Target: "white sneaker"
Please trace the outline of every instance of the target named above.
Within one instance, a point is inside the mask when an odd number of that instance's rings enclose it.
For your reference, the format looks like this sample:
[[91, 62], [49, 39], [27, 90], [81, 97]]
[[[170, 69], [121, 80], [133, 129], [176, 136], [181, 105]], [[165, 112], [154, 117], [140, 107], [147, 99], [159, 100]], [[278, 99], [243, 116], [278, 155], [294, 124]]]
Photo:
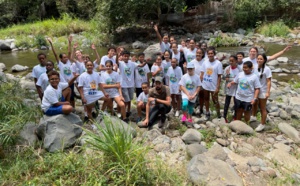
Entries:
[[178, 109], [175, 114], [175, 117], [179, 117], [180, 112], [179, 111]]
[[121, 114], [119, 113], [117, 113], [117, 117], [120, 118], [121, 116]]
[[257, 121], [257, 118], [255, 116], [251, 116], [250, 118], [250, 122]]
[[261, 132], [263, 129], [264, 131], [265, 125], [261, 124], [259, 124], [257, 128], [254, 130], [257, 132]]

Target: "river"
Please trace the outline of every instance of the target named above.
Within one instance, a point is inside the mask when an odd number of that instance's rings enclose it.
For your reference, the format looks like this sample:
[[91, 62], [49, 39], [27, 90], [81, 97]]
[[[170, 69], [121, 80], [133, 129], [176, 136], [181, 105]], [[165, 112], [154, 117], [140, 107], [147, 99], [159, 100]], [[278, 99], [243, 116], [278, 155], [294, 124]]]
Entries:
[[[23, 66], [28, 66], [30, 70], [36, 65], [39, 64], [36, 57], [39, 52], [44, 52], [47, 56], [47, 58], [55, 62], [54, 56], [51, 50], [47, 50], [35, 52], [35, 51], [28, 50], [26, 51], [17, 51], [13, 52], [7, 51], [2, 51], [0, 54], [0, 62], [4, 63], [8, 70], [5, 72], [10, 72], [11, 67], [16, 64], [25, 65]], [[279, 68], [285, 68], [290, 70], [293, 69], [299, 69], [300, 65], [300, 46], [294, 46], [287, 52], [283, 56], [290, 58], [288, 64], [280, 64]], [[250, 47], [241, 46], [239, 47], [223, 47], [217, 48], [217, 52], [224, 52], [234, 54], [239, 51], [245, 52], [247, 54], [250, 48]], [[270, 43], [264, 43], [267, 55], [271, 55], [283, 49], [286, 46]], [[286, 77], [280, 77], [281, 80], [287, 81], [292, 78], [299, 80], [299, 76], [296, 74], [292, 74]], [[83, 49], [83, 53], [89, 54], [92, 60], [96, 59], [94, 52], [90, 49]], [[98, 51], [101, 57], [107, 53], [107, 48], [101, 47], [103, 48], [98, 47]], [[66, 52], [68, 50], [56, 50], [57, 54], [62, 52]], [[277, 74], [273, 73], [274, 78], [277, 78]], [[26, 73], [24, 71], [21, 75]]]

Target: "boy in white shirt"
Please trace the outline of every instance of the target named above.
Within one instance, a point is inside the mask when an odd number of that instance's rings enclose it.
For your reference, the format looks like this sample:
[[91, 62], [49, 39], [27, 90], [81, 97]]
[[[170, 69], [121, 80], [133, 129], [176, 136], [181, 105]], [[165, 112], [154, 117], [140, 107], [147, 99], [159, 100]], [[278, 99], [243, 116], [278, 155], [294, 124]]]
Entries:
[[142, 86], [142, 88], [143, 92], [138, 96], [137, 101], [137, 107], [138, 117], [136, 121], [136, 123], [140, 122], [142, 119], [142, 110], [145, 110], [146, 109], [146, 105], [148, 101], [149, 86], [148, 82], [143, 82], [141, 86]]
[[158, 55], [157, 55], [155, 63], [155, 65], [153, 64], [151, 68], [152, 78], [155, 79], [155, 77], [161, 77], [163, 80], [164, 76], [164, 65], [162, 63], [162, 57]]
[[[147, 64], [143, 67], [137, 67], [135, 70], [135, 83], [136, 93], [136, 97], [140, 97], [138, 96], [143, 92], [142, 87], [142, 83], [144, 82], [148, 82], [148, 74], [150, 71], [148, 64]], [[139, 53], [138, 55], [138, 59], [137, 64], [143, 64], [145, 60], [144, 57], [145, 57], [144, 53]]]
[[[42, 53], [39, 53], [37, 56], [38, 59], [40, 64], [35, 66], [34, 67], [32, 71], [32, 76], [34, 79], [34, 83], [36, 84], [38, 79], [42, 74], [46, 72], [46, 66], [45, 66], [47, 61], [46, 54]], [[37, 85], [36, 86], [37, 92], [41, 100], [42, 100], [43, 96], [43, 91], [42, 93], [40, 89], [39, 89]]]
[[220, 110], [220, 105], [218, 99], [218, 95], [220, 88], [221, 80], [221, 76], [223, 73], [223, 68], [222, 63], [218, 60], [215, 59], [215, 51], [211, 49], [210, 48], [207, 52], [209, 60], [205, 61], [202, 66], [200, 78], [202, 82], [202, 86], [204, 90], [204, 102], [206, 110], [206, 120], [210, 120], [210, 116], [209, 105], [210, 95], [212, 96], [212, 100], [215, 106], [217, 113], [219, 119], [221, 117]]
[[[48, 61], [46, 64], [46, 70], [48, 70], [39, 77], [37, 82], [36, 85], [40, 90], [42, 93], [43, 94], [49, 84], [48, 73], [52, 71], [53, 71], [54, 67], [54, 63], [52, 61]], [[61, 82], [61, 77], [60, 80]], [[64, 82], [63, 80], [62, 82]]]

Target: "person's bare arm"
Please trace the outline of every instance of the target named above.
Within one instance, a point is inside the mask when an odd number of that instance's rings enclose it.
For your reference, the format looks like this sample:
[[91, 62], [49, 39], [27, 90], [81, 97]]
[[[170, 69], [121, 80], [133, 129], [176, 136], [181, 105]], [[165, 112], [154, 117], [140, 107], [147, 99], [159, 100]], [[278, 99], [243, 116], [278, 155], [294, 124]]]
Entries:
[[79, 77], [79, 74], [75, 74], [73, 78], [68, 82], [68, 84], [70, 87], [73, 83], [74, 85], [74, 81], [78, 78], [76, 77]]
[[204, 76], [204, 72], [201, 72], [200, 77], [201, 83], [203, 80]]
[[267, 86], [266, 99], [268, 99], [270, 95], [271, 85], [271, 78], [267, 78]]
[[154, 29], [158, 38], [160, 43], [162, 43], [162, 37], [160, 33], [159, 34], [158, 26], [156, 25], [154, 25]]
[[[156, 97], [156, 103], [159, 103], [169, 106], [171, 105], [171, 98], [172, 97], [168, 96], [167, 95], [166, 100], [158, 99]], [[149, 100], [150, 102], [155, 100], [155, 98], [148, 98], [148, 102]]]
[[100, 56], [97, 50], [95, 45], [93, 44], [92, 43], [91, 47], [94, 51], [96, 55], [96, 63], [99, 64], [100, 60]]
[[51, 49], [53, 53], [53, 55], [54, 55], [58, 65], [59, 63], [59, 59], [57, 55], [54, 47], [52, 42], [51, 38], [47, 38], [48, 41], [51, 47]]
[[73, 46], [73, 51], [72, 49], [70, 60], [74, 62], [76, 61], [75, 58], [75, 53], [78, 46], [78, 43], [75, 43]]
[[218, 74], [217, 86], [215, 91], [214, 94], [218, 94], [220, 89], [221, 81], [221, 74]]
[[255, 88], [254, 98], [251, 102], [252, 105], [255, 104], [255, 103], [257, 100], [260, 90], [260, 88]]
[[78, 90], [80, 94], [83, 106], [84, 105], [87, 103], [87, 102], [84, 96], [83, 91], [83, 87], [78, 87]]
[[70, 35], [68, 38], [68, 59], [72, 58], [71, 57], [72, 51], [72, 43], [73, 37]]
[[269, 61], [273, 60], [281, 56], [282, 55], [292, 47], [291, 45], [288, 46], [284, 48], [284, 49], [279, 52], [274, 54], [271, 56], [269, 56], [268, 61]]

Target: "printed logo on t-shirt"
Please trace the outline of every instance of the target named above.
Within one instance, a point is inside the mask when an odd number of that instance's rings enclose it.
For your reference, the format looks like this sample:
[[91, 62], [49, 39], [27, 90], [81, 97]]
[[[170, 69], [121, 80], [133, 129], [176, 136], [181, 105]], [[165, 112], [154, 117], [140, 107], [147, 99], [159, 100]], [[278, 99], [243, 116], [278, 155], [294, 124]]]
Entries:
[[143, 101], [143, 103], [147, 103], [148, 102], [148, 98], [144, 98]]
[[110, 85], [115, 84], [115, 83], [112, 78], [107, 78], [105, 82], [106, 82], [107, 85]]
[[243, 90], [246, 90], [250, 88], [248, 87], [250, 87], [248, 82], [246, 78], [242, 79], [241, 79], [239, 83], [239, 87]]
[[208, 82], [212, 82], [212, 77], [211, 76], [213, 73], [213, 68], [207, 68], [206, 70], [206, 74], [203, 80], [204, 81]]
[[167, 67], [164, 67], [164, 73], [167, 73], [169, 67], [165, 66]]
[[94, 81], [90, 82], [90, 89], [88, 93], [90, 95], [95, 95], [96, 93], [96, 82], [93, 80]]
[[177, 82], [177, 78], [176, 78], [175, 74], [171, 74], [170, 77], [170, 82], [172, 83], [176, 83]]
[[130, 68], [126, 67], [125, 66], [124, 71], [126, 75], [126, 76], [130, 76], [131, 75], [131, 71]]
[[65, 75], [70, 76], [71, 74], [71, 70], [69, 68], [65, 67], [64, 66], [63, 72]]
[[195, 88], [195, 84], [190, 80], [189, 79], [186, 83], [186, 89], [189, 90], [193, 90]]
[[145, 72], [143, 68], [138, 68], [138, 72], [140, 76], [145, 76]]

